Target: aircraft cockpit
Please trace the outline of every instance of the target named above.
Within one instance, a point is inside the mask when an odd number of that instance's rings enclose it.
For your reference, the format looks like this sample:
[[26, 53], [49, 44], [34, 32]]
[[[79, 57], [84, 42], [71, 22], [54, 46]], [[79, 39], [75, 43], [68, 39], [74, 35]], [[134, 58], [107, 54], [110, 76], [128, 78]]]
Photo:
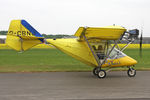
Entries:
[[[113, 49], [112, 48], [112, 45], [107, 43], [93, 43], [92, 46], [92, 48], [99, 59], [100, 60], [102, 60], [106, 57], [109, 52], [110, 52], [110, 53], [107, 59], [115, 59], [120, 58], [126, 56], [126, 54], [125, 54], [116, 48]], [[111, 48], [112, 50], [111, 52]]]
[[92, 45], [93, 49], [97, 56], [100, 60], [104, 59], [106, 54], [105, 53], [105, 49], [103, 45], [93, 45], [93, 47]]

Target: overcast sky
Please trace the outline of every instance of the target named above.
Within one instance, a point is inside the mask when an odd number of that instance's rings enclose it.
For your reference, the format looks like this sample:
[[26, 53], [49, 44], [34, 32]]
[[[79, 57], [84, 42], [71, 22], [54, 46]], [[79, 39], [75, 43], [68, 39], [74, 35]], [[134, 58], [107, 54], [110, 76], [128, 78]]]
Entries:
[[74, 34], [78, 28], [79, 27], [81, 26], [98, 27], [108, 26], [113, 24], [123, 26], [129, 29], [131, 29], [136, 28], [141, 29], [143, 26], [144, 36], [149, 36], [150, 38], [150, 0], [0, 0], [0, 30], [8, 30], [10, 21], [14, 19], [24, 19], [27, 21], [36, 29], [41, 33], [50, 34]]

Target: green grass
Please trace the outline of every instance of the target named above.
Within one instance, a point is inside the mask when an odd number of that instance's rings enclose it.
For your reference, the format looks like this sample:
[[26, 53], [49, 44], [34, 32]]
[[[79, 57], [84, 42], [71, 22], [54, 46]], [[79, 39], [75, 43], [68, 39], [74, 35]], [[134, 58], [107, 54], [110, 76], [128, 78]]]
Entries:
[[139, 49], [127, 49], [123, 52], [125, 53], [129, 56], [133, 58], [138, 61], [138, 64], [136, 65], [136, 69], [141, 70], [150, 70], [150, 48], [145, 49], [145, 47], [142, 51], [142, 55], [140, 58], [139, 53]]
[[[78, 61], [67, 55], [56, 49], [32, 49], [23, 53], [17, 53], [16, 51], [10, 50], [0, 50], [0, 72], [29, 72], [46, 71], [91, 71], [93, 68], [84, 64], [79, 61]], [[136, 69], [141, 70], [149, 70], [150, 68], [150, 61], [149, 63], [150, 56], [150, 52], [149, 54], [150, 49], [143, 49], [143, 56], [141, 59], [139, 56], [139, 51], [136, 49], [129, 49], [125, 50], [125, 52], [126, 54], [132, 57], [138, 61], [138, 64], [136, 65]]]
[[88, 66], [78, 61], [67, 55], [56, 49], [32, 49], [23, 53], [17, 53], [16, 51], [10, 50], [0, 50], [0, 72], [26, 72], [33, 71], [31, 72], [38, 71], [84, 71], [91, 70], [91, 67]]

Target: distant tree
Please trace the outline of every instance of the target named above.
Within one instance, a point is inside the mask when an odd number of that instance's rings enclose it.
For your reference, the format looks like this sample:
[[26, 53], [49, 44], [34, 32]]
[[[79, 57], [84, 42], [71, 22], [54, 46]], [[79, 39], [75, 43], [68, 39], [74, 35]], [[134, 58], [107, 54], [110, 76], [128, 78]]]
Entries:
[[8, 31], [0, 31], [0, 35], [6, 35]]
[[42, 34], [45, 38], [53, 38], [51, 39], [58, 38], [68, 38], [73, 36], [71, 35], [59, 35], [61, 34], [56, 35], [52, 35]]

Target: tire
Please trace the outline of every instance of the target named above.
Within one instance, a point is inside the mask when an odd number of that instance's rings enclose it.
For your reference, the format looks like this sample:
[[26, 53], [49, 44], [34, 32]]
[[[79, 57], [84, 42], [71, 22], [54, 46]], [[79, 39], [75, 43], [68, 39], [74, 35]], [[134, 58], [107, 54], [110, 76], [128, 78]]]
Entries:
[[127, 72], [128, 76], [130, 77], [134, 77], [136, 74], [136, 70], [132, 68], [129, 68]]
[[101, 79], [106, 77], [106, 71], [105, 70], [102, 70], [98, 71], [98, 75], [97, 73], [98, 78], [102, 78]]
[[93, 70], [93, 75], [97, 76], [98, 72], [98, 71], [96, 66]]

